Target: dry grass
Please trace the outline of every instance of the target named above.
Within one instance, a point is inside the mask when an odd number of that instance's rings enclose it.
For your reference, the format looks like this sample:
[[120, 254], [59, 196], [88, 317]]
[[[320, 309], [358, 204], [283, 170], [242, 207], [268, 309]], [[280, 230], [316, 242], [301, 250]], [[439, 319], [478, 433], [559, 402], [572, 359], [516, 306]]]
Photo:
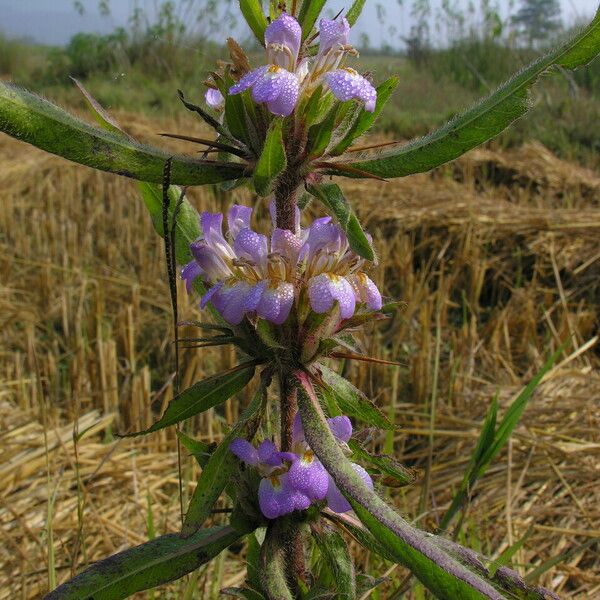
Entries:
[[[422, 486], [389, 492], [396, 506], [430, 528], [446, 506], [465, 469], [485, 411], [497, 391], [503, 408], [561, 341], [571, 338], [564, 360], [545, 378], [511, 443], [476, 489], [465, 520], [464, 541], [493, 557], [529, 533], [515, 560], [521, 570], [567, 552], [566, 558], [539, 579], [567, 598], [600, 598], [600, 485], [600, 358], [597, 341], [600, 292], [600, 176], [558, 160], [540, 146], [532, 144], [509, 154], [482, 149], [435, 173], [388, 184], [351, 182], [343, 186], [377, 240], [381, 266], [373, 275], [388, 295], [407, 301], [404, 312], [363, 338], [372, 355], [402, 362], [403, 369], [346, 365], [346, 371], [402, 428], [393, 441], [374, 432], [371, 442], [378, 450], [394, 442], [395, 453], [404, 463], [424, 468], [432, 448], [435, 459], [428, 492], [419, 514]], [[0, 598], [37, 598], [45, 591], [50, 571], [60, 583], [85, 564], [148, 538], [149, 514], [157, 534], [177, 529], [179, 521], [177, 454], [172, 431], [141, 440], [115, 442], [112, 432], [148, 425], [171, 397], [172, 348], [169, 342], [170, 313], [162, 250], [131, 182], [78, 167], [3, 137], [0, 141], [0, 413], [2, 458], [0, 496]], [[199, 576], [197, 598], [216, 598], [219, 587], [241, 582], [241, 565], [233, 552]], [[230, 351], [186, 351], [183, 361], [184, 384], [234, 364]], [[212, 412], [187, 425], [195, 436], [215, 440], [239, 410], [229, 402], [223, 411]], [[122, 118], [142, 139], [155, 130], [189, 131], [189, 122], [154, 125]], [[193, 189], [192, 198], [198, 208], [220, 210], [227, 200], [217, 192]], [[184, 495], [190, 494], [197, 474], [193, 461], [183, 458]], [[174, 598], [183, 597], [186, 582], [171, 587]], [[182, 293], [182, 314], [192, 314], [193, 308]], [[438, 373], [434, 373], [437, 338], [441, 348]], [[373, 560], [361, 553], [356, 559], [365, 568]]]

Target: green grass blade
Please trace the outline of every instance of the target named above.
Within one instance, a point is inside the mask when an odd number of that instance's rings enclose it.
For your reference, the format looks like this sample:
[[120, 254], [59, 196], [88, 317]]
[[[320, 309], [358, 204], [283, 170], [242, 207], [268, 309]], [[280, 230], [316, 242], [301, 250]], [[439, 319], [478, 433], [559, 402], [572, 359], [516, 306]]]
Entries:
[[492, 461], [503, 448], [512, 434], [537, 387], [543, 378], [551, 369], [564, 350], [564, 344], [548, 359], [541, 369], [524, 388], [511, 405], [504, 417], [496, 430], [495, 426], [497, 415], [497, 400], [493, 401], [481, 431], [479, 440], [460, 488], [455, 495], [449, 508], [442, 519], [440, 525], [440, 530], [445, 530], [456, 515], [464, 505], [477, 480], [483, 476]]
[[167, 407], [161, 419], [146, 430], [126, 435], [122, 437], [134, 437], [151, 433], [176, 424], [203, 412], [226, 401], [244, 388], [254, 376], [255, 364], [241, 365], [233, 372], [229, 371], [200, 381], [173, 398]]
[[587, 64], [600, 52], [600, 10], [593, 21], [565, 44], [542, 57], [520, 72], [483, 100], [439, 129], [424, 137], [403, 146], [395, 146], [346, 164], [362, 171], [384, 178], [401, 177], [415, 173], [427, 171], [456, 158], [500, 133], [513, 122], [524, 115], [529, 108], [529, 90], [542, 75], [550, 69], [559, 67], [571, 69]]
[[240, 539], [246, 532], [240, 532], [228, 526], [202, 530], [190, 537], [185, 538], [178, 534], [172, 534], [159, 537], [149, 542], [117, 554], [96, 563], [74, 578], [48, 594], [45, 600], [80, 600], [84, 598], [94, 598], [94, 600], [120, 600], [140, 591], [148, 589], [173, 581], [193, 571], [213, 558], [230, 545]]
[[[44, 99], [11, 84], [0, 82], [0, 131], [44, 150], [80, 164], [143, 181], [155, 183], [162, 183], [164, 165], [170, 154], [162, 150], [138, 143], [117, 133], [96, 128], [73, 116]], [[194, 185], [216, 183], [241, 178], [244, 167], [240, 164], [197, 160], [183, 156], [175, 156], [173, 160], [172, 179], [173, 184]]]

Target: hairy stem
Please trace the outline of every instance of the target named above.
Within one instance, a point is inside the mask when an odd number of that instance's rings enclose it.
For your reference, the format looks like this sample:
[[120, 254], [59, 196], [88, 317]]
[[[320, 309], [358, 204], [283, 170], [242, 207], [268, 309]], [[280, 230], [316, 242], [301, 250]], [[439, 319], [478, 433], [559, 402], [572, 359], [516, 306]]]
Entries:
[[288, 168], [281, 176], [276, 184], [274, 192], [276, 211], [276, 226], [281, 229], [287, 229], [294, 232], [296, 227], [296, 210], [298, 190], [302, 181], [302, 177], [296, 168]]

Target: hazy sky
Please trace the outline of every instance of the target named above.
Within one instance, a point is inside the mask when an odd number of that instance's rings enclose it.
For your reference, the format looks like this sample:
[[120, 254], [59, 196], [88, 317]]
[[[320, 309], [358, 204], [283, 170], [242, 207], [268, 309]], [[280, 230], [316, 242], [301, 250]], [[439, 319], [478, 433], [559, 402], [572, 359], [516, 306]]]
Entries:
[[[12, 37], [29, 37], [43, 43], [54, 44], [63, 44], [75, 33], [79, 31], [108, 32], [117, 26], [125, 24], [133, 6], [133, 0], [111, 0], [111, 16], [107, 18], [100, 17], [97, 11], [97, 0], [83, 0], [83, 4], [86, 8], [86, 14], [81, 16], [73, 9], [73, 0], [0, 0], [0, 30]], [[387, 14], [384, 27], [378, 22], [376, 8], [377, 0], [370, 0], [356, 29], [355, 36], [365, 33], [369, 35], [372, 45], [377, 47], [385, 40], [387, 28], [392, 25], [400, 36], [409, 34], [411, 22], [409, 9], [400, 7], [397, 0], [378, 0], [386, 8]], [[599, 0], [560, 0], [563, 12], [563, 18], [568, 22], [592, 15], [597, 8]], [[329, 0], [327, 5], [333, 12], [349, 4], [349, 0]], [[518, 6], [520, 0], [500, 0], [499, 5], [508, 13], [511, 2]], [[227, 37], [229, 31], [215, 32], [215, 39]], [[141, 0], [141, 5], [152, 6], [157, 0]], [[431, 0], [433, 6], [439, 6], [441, 0]], [[404, 0], [404, 5], [410, 5], [410, 0]], [[468, 0], [462, 0], [466, 6]]]

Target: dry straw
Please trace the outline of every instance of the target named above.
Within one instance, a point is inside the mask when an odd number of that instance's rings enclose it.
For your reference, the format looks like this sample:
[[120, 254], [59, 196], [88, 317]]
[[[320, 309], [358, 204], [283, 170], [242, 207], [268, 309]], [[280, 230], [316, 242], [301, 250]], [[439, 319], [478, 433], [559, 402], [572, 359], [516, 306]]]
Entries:
[[[597, 343], [600, 294], [600, 176], [559, 160], [537, 143], [510, 152], [479, 150], [437, 172], [391, 183], [351, 182], [344, 187], [378, 243], [380, 268], [372, 273], [388, 295], [406, 301], [405, 310], [364, 337], [365, 353], [404, 364], [399, 368], [350, 362], [343, 367], [401, 428], [394, 434], [364, 433], [375, 450], [393, 449], [405, 464], [424, 469], [431, 461], [432, 469], [415, 488], [386, 490], [392, 502], [427, 528], [433, 528], [462, 478], [488, 405], [497, 392], [503, 409], [559, 343], [570, 338], [564, 359], [544, 380], [509, 445], [474, 491], [462, 528], [465, 543], [493, 557], [525, 537], [512, 562], [525, 574], [525, 565], [543, 566], [539, 581], [566, 598], [600, 598], [600, 458], [600, 357]], [[78, 167], [3, 137], [0, 141], [0, 494], [0, 598], [39, 598], [53, 579], [60, 583], [86, 564], [179, 526], [178, 469], [174, 432], [161, 432], [142, 440], [115, 441], [113, 432], [145, 428], [172, 398], [172, 346], [169, 339], [170, 314], [163, 253], [132, 182]], [[175, 597], [213, 598], [220, 587], [240, 585], [241, 548], [232, 548], [224, 561], [171, 588]], [[183, 351], [182, 385], [235, 364], [229, 350]], [[188, 432], [209, 441], [217, 440], [239, 411], [239, 402], [232, 402], [185, 425]], [[156, 131], [190, 132], [189, 122], [150, 123], [121, 116], [135, 135], [147, 139]], [[190, 193], [200, 209], [221, 210], [229, 198], [204, 188]], [[198, 472], [193, 460], [183, 456], [184, 495], [191, 493]], [[182, 318], [198, 316], [182, 292]], [[369, 569], [375, 558], [358, 554], [359, 567]], [[397, 583], [406, 576], [399, 567], [389, 572]], [[546, 562], [557, 556], [563, 559], [554, 567]], [[244, 192], [236, 192], [238, 201], [248, 200]], [[180, 336], [195, 337], [191, 328]]]

